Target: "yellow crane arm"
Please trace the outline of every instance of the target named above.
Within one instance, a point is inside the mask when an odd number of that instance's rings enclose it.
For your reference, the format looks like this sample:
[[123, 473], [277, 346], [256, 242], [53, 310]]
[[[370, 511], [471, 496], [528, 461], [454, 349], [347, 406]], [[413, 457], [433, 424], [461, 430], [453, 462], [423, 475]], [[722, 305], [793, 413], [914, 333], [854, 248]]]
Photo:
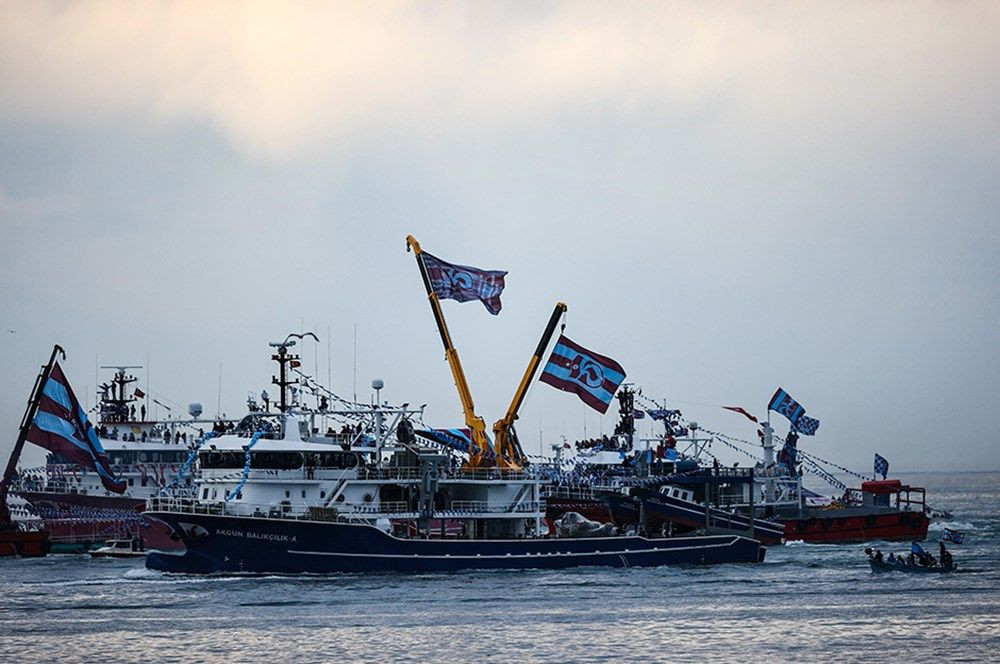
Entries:
[[470, 427], [472, 440], [476, 447], [469, 452], [469, 465], [480, 466], [487, 462], [488, 458], [484, 453], [491, 448], [486, 431], [485, 421], [475, 413], [475, 405], [457, 351], [454, 347], [443, 314], [437, 294], [433, 290], [422, 256], [422, 251], [419, 243], [411, 234], [406, 237], [407, 250], [413, 250], [445, 351], [445, 355], [451, 369], [457, 390], [462, 404], [466, 426]]
[[507, 458], [521, 465], [527, 460], [514, 432], [513, 426], [524, 399], [560, 318], [567, 311], [567, 305], [562, 302], [557, 302], [534, 353], [531, 358], [505, 415], [493, 425], [497, 454], [498, 458]]

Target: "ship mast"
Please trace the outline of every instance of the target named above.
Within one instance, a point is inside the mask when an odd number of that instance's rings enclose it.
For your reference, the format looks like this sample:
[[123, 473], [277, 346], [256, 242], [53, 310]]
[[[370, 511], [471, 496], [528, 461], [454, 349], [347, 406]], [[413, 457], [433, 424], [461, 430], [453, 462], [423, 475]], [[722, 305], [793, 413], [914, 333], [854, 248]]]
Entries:
[[127, 369], [141, 369], [142, 365], [101, 365], [101, 369], [114, 369], [115, 373], [110, 385], [105, 384], [100, 386], [101, 392], [101, 404], [99, 416], [101, 422], [112, 422], [121, 423], [130, 421], [129, 404], [137, 400], [134, 396], [126, 397], [126, 389], [129, 384], [139, 381], [136, 377], [126, 375]]

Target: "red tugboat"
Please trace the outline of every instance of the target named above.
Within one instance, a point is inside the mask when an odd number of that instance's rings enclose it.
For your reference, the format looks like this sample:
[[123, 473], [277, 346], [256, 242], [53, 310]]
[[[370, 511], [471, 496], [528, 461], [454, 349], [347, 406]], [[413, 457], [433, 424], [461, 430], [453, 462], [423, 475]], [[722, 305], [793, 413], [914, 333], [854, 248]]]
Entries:
[[787, 541], [798, 540], [809, 542], [836, 543], [858, 542], [874, 540], [895, 541], [920, 541], [926, 538], [930, 519], [926, 515], [925, 488], [901, 484], [901, 480], [864, 481], [860, 489], [849, 489], [845, 492], [844, 499], [826, 508], [805, 508], [801, 516], [783, 519], [785, 526], [784, 534]]

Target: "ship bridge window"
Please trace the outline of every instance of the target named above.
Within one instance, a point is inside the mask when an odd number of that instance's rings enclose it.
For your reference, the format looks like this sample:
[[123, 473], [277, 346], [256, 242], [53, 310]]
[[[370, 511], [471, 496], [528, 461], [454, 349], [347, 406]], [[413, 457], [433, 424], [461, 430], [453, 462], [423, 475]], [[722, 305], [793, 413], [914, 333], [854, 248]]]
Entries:
[[357, 467], [358, 463], [357, 454], [350, 452], [346, 452], [339, 451], [335, 452], [324, 452], [315, 454], [319, 467], [344, 469]]
[[303, 461], [302, 454], [297, 452], [251, 452], [251, 468], [264, 469], [291, 470], [298, 469], [303, 466]]
[[245, 464], [245, 455], [243, 452], [227, 451], [209, 451], [199, 453], [200, 464], [203, 469], [222, 469], [243, 468]]

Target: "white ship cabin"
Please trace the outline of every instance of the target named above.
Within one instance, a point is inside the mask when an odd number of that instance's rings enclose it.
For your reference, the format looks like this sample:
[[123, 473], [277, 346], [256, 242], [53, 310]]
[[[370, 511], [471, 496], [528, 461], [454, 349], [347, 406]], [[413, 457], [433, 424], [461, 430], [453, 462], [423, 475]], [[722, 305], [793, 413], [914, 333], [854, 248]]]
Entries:
[[417, 446], [415, 442], [400, 443], [387, 429], [379, 438], [372, 431], [358, 432], [350, 437], [317, 435], [287, 417], [283, 439], [251, 438], [226, 434], [206, 441], [199, 451], [200, 470], [194, 504], [164, 498], [151, 501], [151, 508], [193, 510], [265, 518], [366, 521], [401, 535], [515, 537], [541, 532], [541, 519], [544, 514], [539, 480], [526, 472], [488, 468], [462, 468], [464, 456], [449, 450]]
[[[135, 423], [135, 427], [117, 425], [106, 432], [107, 437], [101, 437], [101, 442], [110, 462], [113, 473], [128, 482], [124, 496], [141, 500], [153, 496], [162, 488], [169, 485], [188, 459], [190, 450], [198, 436], [198, 430], [190, 423], [177, 421], [169, 423]], [[57, 453], [48, 453], [44, 467], [21, 470], [19, 487], [25, 491], [102, 496], [119, 496], [105, 489], [97, 473]], [[191, 486], [189, 478], [184, 484]]]

